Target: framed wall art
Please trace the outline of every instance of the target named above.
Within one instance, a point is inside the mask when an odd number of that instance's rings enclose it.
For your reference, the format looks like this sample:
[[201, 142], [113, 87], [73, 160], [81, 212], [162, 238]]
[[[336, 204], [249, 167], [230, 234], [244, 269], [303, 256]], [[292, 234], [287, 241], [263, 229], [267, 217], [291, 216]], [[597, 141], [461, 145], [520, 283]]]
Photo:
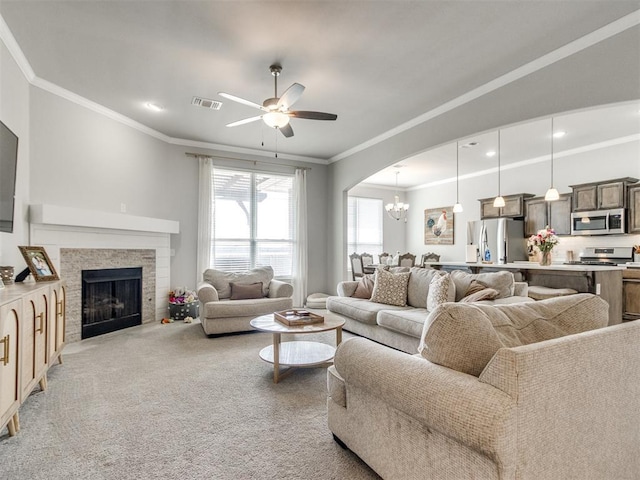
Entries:
[[28, 267], [36, 282], [45, 281], [58, 280], [59, 278], [52, 263], [43, 247], [35, 246], [18, 246]]
[[454, 245], [454, 239], [453, 206], [448, 206], [439, 208], [425, 209], [424, 214], [424, 245]]

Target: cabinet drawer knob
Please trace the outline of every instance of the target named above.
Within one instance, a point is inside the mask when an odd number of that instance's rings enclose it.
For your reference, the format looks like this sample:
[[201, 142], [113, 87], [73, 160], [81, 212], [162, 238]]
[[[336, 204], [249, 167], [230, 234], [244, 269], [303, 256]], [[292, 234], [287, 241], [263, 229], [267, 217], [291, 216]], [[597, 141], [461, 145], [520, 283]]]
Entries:
[[3, 351], [4, 351], [2, 359], [3, 365], [7, 365], [9, 362], [10, 341], [10, 337], [8, 333], [0, 342], [1, 343], [3, 344]]

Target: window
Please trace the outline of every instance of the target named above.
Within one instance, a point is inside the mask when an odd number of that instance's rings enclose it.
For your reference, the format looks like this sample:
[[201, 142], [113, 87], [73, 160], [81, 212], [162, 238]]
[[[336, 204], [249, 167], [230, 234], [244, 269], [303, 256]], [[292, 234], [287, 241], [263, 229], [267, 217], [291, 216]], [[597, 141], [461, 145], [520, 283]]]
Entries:
[[348, 199], [348, 253], [365, 253], [378, 254], [383, 252], [383, 203], [382, 199], [349, 196]]
[[214, 268], [227, 271], [243, 271], [259, 266], [269, 265], [273, 267], [275, 276], [279, 278], [291, 278], [294, 252], [294, 231], [293, 176], [238, 171], [213, 168], [212, 172], [213, 192], [213, 211], [211, 256]]

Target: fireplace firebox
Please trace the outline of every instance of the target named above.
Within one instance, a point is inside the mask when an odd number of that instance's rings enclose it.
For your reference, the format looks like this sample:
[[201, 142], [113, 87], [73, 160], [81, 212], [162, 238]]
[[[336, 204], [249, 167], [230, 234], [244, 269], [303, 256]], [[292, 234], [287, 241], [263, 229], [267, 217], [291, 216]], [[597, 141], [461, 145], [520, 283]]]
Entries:
[[119, 268], [82, 271], [82, 339], [87, 338], [142, 324], [142, 267], [133, 267], [131, 268]]

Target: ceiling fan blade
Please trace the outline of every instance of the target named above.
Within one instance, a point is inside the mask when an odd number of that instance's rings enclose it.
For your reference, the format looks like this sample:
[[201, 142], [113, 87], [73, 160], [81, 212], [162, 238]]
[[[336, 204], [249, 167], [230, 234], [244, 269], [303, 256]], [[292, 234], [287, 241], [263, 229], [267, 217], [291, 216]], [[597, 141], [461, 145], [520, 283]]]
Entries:
[[290, 124], [288, 124], [284, 126], [279, 128], [283, 135], [288, 138], [293, 136], [294, 135], [293, 130]]
[[259, 110], [267, 111], [267, 109], [262, 106], [258, 104], [242, 98], [227, 93], [221, 92], [217, 93], [223, 97], [233, 101], [239, 103], [256, 108], [261, 109]]
[[338, 115], [334, 114], [322, 112], [307, 111], [291, 111], [286, 113], [288, 115], [297, 118], [317, 120], [336, 120]]
[[227, 124], [226, 127], [233, 127], [253, 122], [262, 119], [262, 115], [259, 115], [234, 122]]
[[300, 97], [304, 91], [305, 88], [302, 84], [294, 83], [283, 93], [277, 104], [277, 108], [286, 110], [294, 104]]

